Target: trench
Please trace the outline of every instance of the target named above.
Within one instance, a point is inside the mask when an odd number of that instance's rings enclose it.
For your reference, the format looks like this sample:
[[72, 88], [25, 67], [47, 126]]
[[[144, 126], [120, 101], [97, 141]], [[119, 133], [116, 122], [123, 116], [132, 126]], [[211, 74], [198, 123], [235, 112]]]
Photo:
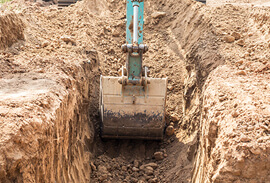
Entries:
[[[165, 136], [162, 141], [140, 140], [118, 140], [100, 139], [100, 122], [101, 120], [99, 115], [90, 116], [90, 120], [94, 123], [95, 129], [95, 136], [93, 152], [94, 156], [90, 163], [92, 169], [91, 180], [94, 182], [141, 182], [184, 182], [188, 182], [191, 178], [191, 163], [196, 149], [191, 150], [189, 145], [180, 141], [175, 135], [171, 136]], [[141, 166], [149, 164], [154, 162], [157, 166], [152, 173], [148, 173], [142, 168], [139, 170]], [[166, 124], [174, 123], [175, 130], [179, 130], [178, 121], [172, 118], [167, 111], [166, 120]], [[156, 160], [154, 156], [155, 152], [162, 152], [166, 157], [162, 160]], [[94, 101], [94, 114], [96, 114], [98, 110], [98, 99]], [[183, 108], [176, 103], [174, 104], [170, 104], [170, 108], [176, 108], [178, 105], [179, 109]], [[180, 90], [183, 82], [178, 84], [181, 87], [175, 87], [176, 90]], [[99, 88], [99, 82], [96, 82], [97, 86], [95, 88]], [[175, 176], [174, 172], [182, 172]], [[169, 95], [168, 100], [172, 100]], [[175, 112], [173, 109], [171, 112]], [[181, 118], [180, 114], [178, 118]], [[181, 174], [185, 173], [185, 175]]]
[[[175, 135], [171, 136], [165, 136], [163, 140], [159, 141], [143, 140], [134, 140], [100, 139], [100, 116], [98, 115], [99, 81], [99, 76], [97, 76], [95, 83], [95, 95], [91, 105], [90, 120], [93, 124], [95, 128], [95, 139], [93, 143], [93, 151], [94, 157], [90, 162], [92, 170], [91, 179], [94, 182], [168, 182], [189, 182], [191, 179], [192, 162], [195, 151], [194, 146], [190, 149], [190, 144], [193, 138], [188, 139], [183, 136], [179, 137], [186, 140], [185, 144]], [[170, 69], [165, 69], [162, 71], [153, 64], [153, 60], [166, 65], [166, 59], [173, 58], [173, 62], [169, 63], [170, 67], [175, 63], [179, 68], [179, 70], [183, 70], [184, 64], [184, 56], [181, 54], [179, 49], [180, 45], [175, 39], [170, 38], [168, 45], [162, 45], [165, 46], [159, 50], [163, 53], [167, 53], [166, 58], [163, 60], [159, 58], [153, 58], [151, 52], [150, 54], [146, 54], [145, 63], [152, 71], [151, 77], [165, 77], [169, 75], [170, 90], [168, 89], [166, 112], [166, 124], [168, 125], [172, 122], [176, 131], [180, 132], [179, 126], [180, 120], [182, 117], [182, 101], [181, 97], [182, 93], [182, 87], [184, 84], [183, 75], [177, 73], [173, 76], [170, 72]], [[162, 41], [168, 40], [168, 33], [157, 30], [153, 34], [158, 35]], [[154, 163], [154, 170], [150, 171], [150, 173], [142, 167], [152, 163]], [[154, 154], [157, 152], [161, 152], [166, 156], [159, 160], [155, 159]], [[152, 42], [153, 46], [161, 44], [158, 42]], [[178, 114], [175, 116], [170, 116], [172, 115]], [[176, 80], [177, 84], [174, 83]]]
[[[202, 92], [204, 84], [210, 73], [221, 65], [225, 64], [225, 60], [229, 58], [222, 51], [221, 39], [217, 27], [213, 26], [214, 19], [210, 15], [204, 14], [204, 11], [210, 11], [206, 7], [200, 4], [196, 4], [192, 1], [181, 1], [181, 5], [173, 6], [175, 1], [164, 1], [160, 0], [157, 4], [148, 3], [149, 8], [146, 12], [149, 18], [155, 12], [167, 12], [167, 19], [159, 18], [152, 20], [146, 20], [145, 33], [145, 41], [150, 43], [150, 51], [146, 53], [144, 61], [145, 65], [149, 67], [151, 71], [150, 77], [160, 78], [161, 77], [169, 77], [169, 83], [167, 91], [166, 122], [168, 124], [172, 122], [175, 128], [175, 134], [169, 137], [167, 136], [161, 142], [153, 141], [123, 140], [102, 140], [99, 136], [99, 125], [100, 121], [98, 113], [98, 105], [99, 75], [96, 75], [92, 92], [90, 119], [95, 129], [95, 135], [92, 145], [91, 152], [94, 154], [90, 160], [91, 171], [90, 178], [92, 182], [186, 182], [206, 180], [196, 175], [201, 173], [200, 168], [195, 162], [204, 164], [197, 155], [198, 146], [203, 140], [201, 134], [200, 119], [202, 111]], [[105, 34], [107, 39], [113, 42], [106, 47], [98, 47], [100, 70], [103, 75], [117, 75], [116, 71], [124, 62], [123, 55], [114, 48], [121, 45], [119, 37], [112, 36], [111, 31], [106, 27]], [[164, 155], [160, 161], [153, 157], [155, 152], [160, 152]], [[118, 0], [111, 5], [111, 12], [117, 6]], [[120, 28], [120, 32], [125, 30], [123, 24]], [[119, 58], [119, 62], [115, 63], [115, 58]], [[106, 25], [111, 23], [110, 18]], [[145, 169], [144, 165], [151, 168]], [[107, 52], [103, 51], [107, 48]]]
[[[99, 138], [99, 126], [100, 120], [98, 115], [90, 117], [94, 125], [96, 134], [94, 142], [95, 146], [94, 151], [94, 157], [90, 163], [92, 168], [91, 179], [94, 182], [187, 182], [191, 182], [193, 165], [197, 148], [197, 129], [199, 128], [195, 121], [186, 118], [195, 118], [199, 116], [199, 112], [188, 114], [184, 117], [185, 110], [190, 110], [194, 105], [194, 101], [198, 102], [194, 94], [198, 87], [193, 78], [191, 72], [197, 72], [195, 67], [191, 68], [187, 66], [191, 59], [186, 57], [186, 53], [190, 45], [199, 39], [196, 22], [200, 21], [198, 12], [193, 12], [194, 16], [188, 17], [180, 28], [177, 22], [182, 22], [181, 18], [186, 17], [185, 14], [177, 19], [174, 15], [167, 12], [172, 6], [172, 2], [167, 2], [161, 1], [156, 4], [146, 2], [148, 9], [146, 10], [147, 22], [144, 29], [144, 38], [146, 43], [149, 44], [149, 52], [145, 53], [143, 62], [150, 70], [150, 76], [155, 78], [168, 77], [168, 85], [166, 103], [166, 122], [168, 126], [172, 122], [176, 133], [172, 136], [167, 136], [161, 141], [121, 140], [103, 140]], [[123, 54], [115, 51], [111, 52], [108, 56], [115, 54], [114, 58], [121, 58], [119, 63], [110, 68], [104, 60], [106, 60], [106, 54], [102, 48], [98, 48], [100, 63], [100, 69], [103, 75], [112, 75], [111, 69], [120, 69], [119, 65], [124, 64]], [[151, 20], [151, 15], [157, 11], [161, 12], [165, 11], [168, 17], [166, 19], [158, 18]], [[122, 46], [118, 37], [111, 37], [109, 34], [109, 39], [118, 44], [110, 44], [109, 48]], [[155, 159], [154, 154], [159, 151], [166, 156], [159, 160]], [[148, 166], [149, 164], [154, 163], [154, 169], [152, 166], [149, 173], [145, 168], [144, 165]], [[196, 27], [190, 27], [186, 21], [193, 21]], [[181, 8], [190, 7], [189, 2], [184, 2]], [[190, 89], [185, 95], [188, 99], [184, 97], [185, 87]], [[192, 34], [186, 34], [185, 25], [189, 30]], [[120, 5], [116, 2], [110, 8]], [[180, 7], [175, 7], [175, 11], [179, 11]], [[125, 31], [124, 25], [120, 31]], [[180, 11], [188, 12], [189, 9]], [[94, 106], [98, 106], [97, 101]], [[191, 87], [192, 82], [194, 83]]]
[[[125, 42], [124, 1], [116, 0], [108, 0], [79, 2], [75, 5], [60, 11], [50, 7], [42, 14], [43, 8], [30, 6], [28, 14], [18, 16], [26, 22], [25, 39], [26, 46], [20, 42], [12, 45], [7, 52], [1, 50], [1, 77], [8, 79], [14, 77], [12, 85], [31, 91], [33, 95], [28, 102], [8, 100], [0, 102], [7, 106], [8, 112], [1, 111], [0, 120], [5, 119], [7, 125], [15, 123], [10, 133], [11, 138], [5, 145], [0, 147], [0, 182], [129, 182], [140, 183], [149, 182], [153, 183], [162, 182], [180, 183], [212, 181], [209, 177], [204, 177], [207, 170], [206, 164], [209, 157], [204, 154], [204, 150], [210, 152], [218, 133], [221, 128], [212, 131], [210, 140], [202, 136], [202, 126], [209, 122], [202, 114], [206, 114], [207, 109], [203, 107], [204, 84], [210, 74], [220, 66], [240, 57], [231, 55], [224, 51], [229, 48], [242, 51], [236, 43], [230, 47], [222, 41], [224, 28], [237, 23], [245, 28], [246, 19], [245, 15], [235, 7], [217, 8], [212, 8], [191, 0], [168, 0], [146, 1], [144, 40], [149, 46], [149, 50], [144, 56], [143, 64], [150, 69], [150, 77], [157, 78], [168, 77], [168, 83], [166, 103], [166, 125], [173, 124], [175, 131], [172, 136], [165, 136], [162, 141], [137, 140], [109, 140], [101, 139], [99, 135], [100, 118], [98, 109], [99, 103], [100, 75], [111, 76], [118, 76], [117, 70], [125, 63], [125, 55], [121, 53], [120, 47]], [[11, 44], [22, 38], [23, 25], [18, 20], [18, 35], [12, 35], [8, 37], [4, 41]], [[224, 174], [216, 180], [241, 180], [241, 177], [225, 176], [228, 171], [225, 166]], [[35, 95], [33, 88], [39, 91], [41, 87], [49, 93], [42, 95]], [[230, 22], [226, 25], [218, 25], [224, 17], [235, 22]], [[10, 92], [2, 92], [3, 88], [12, 88], [1, 80], [1, 94]], [[28, 110], [22, 114], [16, 111], [17, 107], [24, 107]], [[203, 144], [209, 140], [211, 147], [205, 150]], [[232, 12], [239, 11], [237, 17], [243, 16], [240, 22]], [[73, 35], [62, 40], [61, 36], [66, 34]], [[29, 117], [30, 121], [21, 120], [24, 116]], [[16, 123], [15, 119], [20, 119], [20, 123]], [[211, 123], [213, 129], [218, 128]], [[245, 180], [251, 179], [249, 174]], [[12, 42], [7, 40], [12, 36]], [[254, 170], [248, 170], [255, 175]], [[233, 172], [238, 176], [239, 171]], [[45, 39], [50, 40], [43, 44]], [[262, 171], [265, 175], [268, 171]], [[237, 31], [242, 28], [236, 27]], [[239, 167], [243, 166], [240, 161]]]
[[[79, 117], [75, 117], [70, 132], [77, 134], [76, 129], [79, 128], [78, 141], [71, 142], [71, 146], [74, 152], [71, 152], [71, 157], [75, 158], [71, 164], [75, 163], [75, 168], [72, 164], [67, 174], [64, 170], [62, 174], [66, 174], [66, 179], [58, 179], [58, 181], [70, 179], [75, 182], [118, 182], [165, 182], [191, 182], [193, 165], [196, 153], [198, 139], [196, 130], [199, 128], [196, 119], [199, 115], [198, 106], [195, 106], [197, 112], [194, 113], [194, 104], [199, 101], [194, 95], [198, 95], [198, 83], [191, 74], [199, 70], [196, 64], [191, 64], [195, 56], [186, 57], [186, 52], [190, 49], [190, 45], [194, 44], [196, 49], [190, 54], [195, 53], [200, 46], [198, 31], [200, 24], [200, 14], [196, 15], [199, 12], [193, 11], [194, 15], [190, 17], [184, 14], [182, 18], [188, 17], [186, 21], [181, 20], [181, 17], [175, 19], [175, 15], [169, 13], [173, 2], [169, 2], [165, 7], [159, 5], [165, 5], [165, 1], [160, 1], [159, 4], [148, 4], [149, 9], [145, 13], [150, 18], [157, 11], [165, 11], [167, 14], [167, 20], [161, 17], [148, 20], [145, 26], [145, 42], [149, 44], [150, 50], [145, 54], [144, 63], [150, 70], [150, 77], [157, 78], [168, 77], [168, 85], [166, 103], [166, 122], [168, 126], [171, 122], [175, 129], [174, 135], [165, 137], [162, 141], [132, 140], [104, 140], [100, 138], [99, 133], [100, 118], [98, 110], [99, 102], [99, 80], [100, 74], [105, 75], [116, 75], [119, 68], [125, 61], [125, 56], [116, 48], [120, 46], [122, 42], [118, 36], [114, 36], [108, 27], [111, 25], [111, 17], [104, 22], [104, 27], [105, 40], [109, 40], [107, 45], [97, 43], [98, 66], [96, 66], [95, 71], [91, 68], [83, 72], [90, 78], [85, 84], [81, 84], [81, 86], [86, 86], [89, 98], [85, 98], [85, 104], [76, 103], [79, 109], [85, 109], [75, 112], [80, 116], [89, 116], [89, 119]], [[112, 12], [118, 6], [120, 2], [116, 1], [108, 7]], [[183, 1], [182, 8], [188, 7], [184, 12], [189, 12], [190, 2]], [[88, 134], [85, 130], [89, 130], [91, 135], [85, 138], [79, 134], [82, 132]], [[75, 124], [88, 122], [89, 128], [85, 128]], [[119, 31], [125, 32], [125, 25], [121, 25]], [[154, 156], [155, 153], [160, 153], [162, 157], [159, 159]], [[187, 21], [191, 21], [194, 28], [189, 26]], [[191, 34], [186, 34], [185, 25]], [[177, 25], [179, 21], [183, 21], [181, 26]], [[84, 166], [85, 168], [80, 170], [79, 166]], [[118, 9], [124, 6], [122, 2]], [[60, 177], [57, 171], [55, 177]], [[177, 6], [175, 11], [180, 11]], [[115, 59], [120, 60], [115, 64]], [[82, 89], [78, 88], [81, 94]], [[93, 54], [90, 50], [89, 55]], [[83, 144], [79, 141], [85, 141]], [[87, 106], [90, 110], [86, 110]]]

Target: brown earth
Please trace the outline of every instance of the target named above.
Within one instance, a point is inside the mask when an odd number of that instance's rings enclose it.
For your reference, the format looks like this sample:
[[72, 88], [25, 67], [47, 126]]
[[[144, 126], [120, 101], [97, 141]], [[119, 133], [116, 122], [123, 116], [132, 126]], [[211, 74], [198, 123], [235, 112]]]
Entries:
[[198, 158], [197, 171], [195, 175], [195, 182], [269, 182], [270, 178], [270, 161], [269, 154], [270, 150], [269, 137], [269, 126], [270, 118], [269, 113], [270, 109], [269, 92], [269, 74], [259, 74], [250, 72], [245, 75], [243, 70], [239, 71], [238, 69], [228, 66], [221, 66], [211, 73], [204, 86], [203, 105], [203, 110], [201, 118], [202, 136], [203, 138], [200, 143], [200, 150]]
[[207, 0], [207, 5], [214, 6], [219, 6], [225, 4], [233, 4], [239, 6], [270, 6], [270, 4], [269, 0]]
[[1, 24], [0, 31], [0, 49], [3, 49], [8, 47], [19, 40], [23, 40], [24, 38], [24, 32], [23, 34], [24, 28], [25, 28], [23, 23], [19, 17], [16, 14], [12, 13], [6, 13], [4, 14], [0, 14], [0, 26]]
[[0, 182], [186, 182], [270, 182], [269, 171], [269, 87], [267, 82], [269, 78], [269, 15], [269, 9], [265, 7], [230, 5], [207, 6], [191, 0], [180, 0], [176, 2], [172, 0], [145, 1], [145, 41], [151, 49], [145, 54], [144, 64], [150, 68], [150, 77], [169, 77], [166, 116], [167, 125], [172, 121], [176, 130], [175, 135], [165, 138], [162, 142], [127, 140], [112, 140], [102, 141], [99, 137], [99, 117], [98, 113], [99, 81], [99, 74], [116, 76], [118, 69], [125, 63], [125, 56], [120, 49], [125, 40], [125, 1], [115, 0], [87, 0], [60, 10], [55, 6], [46, 6], [42, 3], [33, 3], [21, 1], [12, 1], [1, 7], [0, 20], [0, 127]]

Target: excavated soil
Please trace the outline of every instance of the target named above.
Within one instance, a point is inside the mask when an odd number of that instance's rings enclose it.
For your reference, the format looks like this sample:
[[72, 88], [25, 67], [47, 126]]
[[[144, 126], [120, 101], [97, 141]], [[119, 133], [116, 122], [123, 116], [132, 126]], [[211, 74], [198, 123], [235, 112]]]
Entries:
[[4, 14], [0, 14], [0, 26], [1, 24], [0, 31], [0, 49], [2, 49], [6, 48], [10, 46], [14, 43], [20, 40], [24, 40], [24, 32], [23, 34], [24, 29], [24, 25], [20, 18], [15, 14], [13, 13], [6, 13]]
[[148, 44], [150, 49], [144, 56], [144, 63], [150, 70], [150, 76], [155, 78], [168, 77], [166, 113], [166, 124], [174, 123], [175, 135], [165, 137], [163, 141], [111, 140], [102, 140], [99, 136], [99, 126], [100, 120], [98, 111], [100, 74], [104, 75], [117, 76], [119, 68], [125, 63], [126, 56], [121, 52], [121, 45], [125, 43], [125, 1], [117, 0], [90, 0], [79, 2], [61, 10], [54, 6], [46, 6], [46, 3], [15, 0], [0, 7], [0, 166], [0, 182], [172, 182], [269, 182], [270, 147], [269, 138], [270, 133], [269, 69], [270, 12], [266, 1], [208, 1], [209, 6], [190, 0], [173, 0], [145, 1], [145, 15], [144, 42]]

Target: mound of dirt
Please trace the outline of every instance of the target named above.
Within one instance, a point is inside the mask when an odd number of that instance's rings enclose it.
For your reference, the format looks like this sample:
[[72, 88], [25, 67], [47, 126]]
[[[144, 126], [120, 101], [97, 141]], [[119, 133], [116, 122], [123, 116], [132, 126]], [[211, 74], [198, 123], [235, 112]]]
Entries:
[[24, 34], [23, 32], [25, 27], [21, 19], [14, 13], [8, 13], [2, 14], [0, 11], [0, 49], [3, 49], [8, 47], [19, 40], [23, 40], [24, 38]]

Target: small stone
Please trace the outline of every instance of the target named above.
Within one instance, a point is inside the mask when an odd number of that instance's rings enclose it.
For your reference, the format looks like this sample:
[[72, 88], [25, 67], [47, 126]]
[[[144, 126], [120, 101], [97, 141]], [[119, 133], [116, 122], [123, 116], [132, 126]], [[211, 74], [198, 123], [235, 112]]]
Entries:
[[236, 64], [241, 65], [242, 65], [244, 61], [242, 60], [240, 60], [236, 62]]
[[246, 67], [244, 65], [240, 65], [242, 66], [239, 66], [239, 70], [245, 70]]
[[240, 33], [234, 32], [233, 31], [232, 36], [236, 39], [234, 40], [239, 40], [241, 37]]
[[60, 39], [68, 44], [69, 43], [75, 44], [75, 40], [73, 39], [69, 36], [61, 36]]
[[262, 153], [261, 152], [260, 148], [251, 148], [250, 151], [254, 154], [258, 155]]
[[165, 63], [161, 63], [161, 67], [164, 68], [165, 68], [166, 64]]
[[123, 166], [121, 167], [122, 171], [127, 171], [127, 167], [125, 166]]
[[175, 88], [173, 87], [175, 86], [171, 85], [167, 87], [169, 88], [168, 89], [171, 91]]
[[145, 166], [143, 165], [142, 164], [139, 168], [140, 170], [144, 170]]
[[232, 114], [232, 117], [235, 118], [239, 116], [239, 113], [236, 111], [235, 110]]
[[47, 47], [49, 45], [49, 41], [45, 40], [47, 41], [44, 41], [41, 45], [42, 48]]
[[154, 169], [155, 169], [159, 166], [158, 165], [157, 163], [149, 163], [143, 166], [149, 167], [147, 166], [149, 166], [153, 168]]
[[240, 141], [243, 142], [248, 142], [252, 140], [248, 137], [244, 136], [245, 137], [241, 137]]
[[177, 114], [173, 113], [171, 116], [171, 121], [176, 122], [178, 122], [180, 119]]
[[133, 166], [132, 171], [137, 172], [140, 170], [136, 167], [134, 167]]
[[245, 76], [247, 75], [246, 71], [242, 70], [237, 72], [236, 71], [236, 75], [240, 75]]
[[148, 175], [153, 175], [154, 170], [153, 169], [153, 168], [149, 166], [144, 169], [144, 170], [147, 176]]
[[157, 160], [162, 160], [164, 157], [163, 152], [155, 152], [154, 154], [154, 158]]
[[206, 71], [202, 71], [201, 73], [203, 77], [206, 77], [207, 76], [207, 72]]
[[230, 35], [226, 35], [223, 40], [228, 43], [231, 43], [235, 41], [235, 38], [234, 37]]
[[164, 12], [155, 12], [150, 16], [153, 18], [161, 18], [165, 16], [167, 14]]
[[174, 130], [175, 131], [173, 126], [169, 125], [166, 129], [166, 135], [171, 136], [174, 134]]
[[120, 32], [117, 30], [113, 30], [112, 35], [112, 36], [117, 37], [121, 36], [120, 35]]
[[241, 46], [244, 46], [245, 44], [244, 40], [242, 39], [239, 40], [235, 43], [239, 45]]
[[139, 166], [139, 161], [138, 160], [134, 160], [134, 164], [133, 162], [134, 167], [138, 168]]
[[98, 166], [98, 171], [102, 173], [107, 173], [108, 172], [106, 167], [101, 165]]

